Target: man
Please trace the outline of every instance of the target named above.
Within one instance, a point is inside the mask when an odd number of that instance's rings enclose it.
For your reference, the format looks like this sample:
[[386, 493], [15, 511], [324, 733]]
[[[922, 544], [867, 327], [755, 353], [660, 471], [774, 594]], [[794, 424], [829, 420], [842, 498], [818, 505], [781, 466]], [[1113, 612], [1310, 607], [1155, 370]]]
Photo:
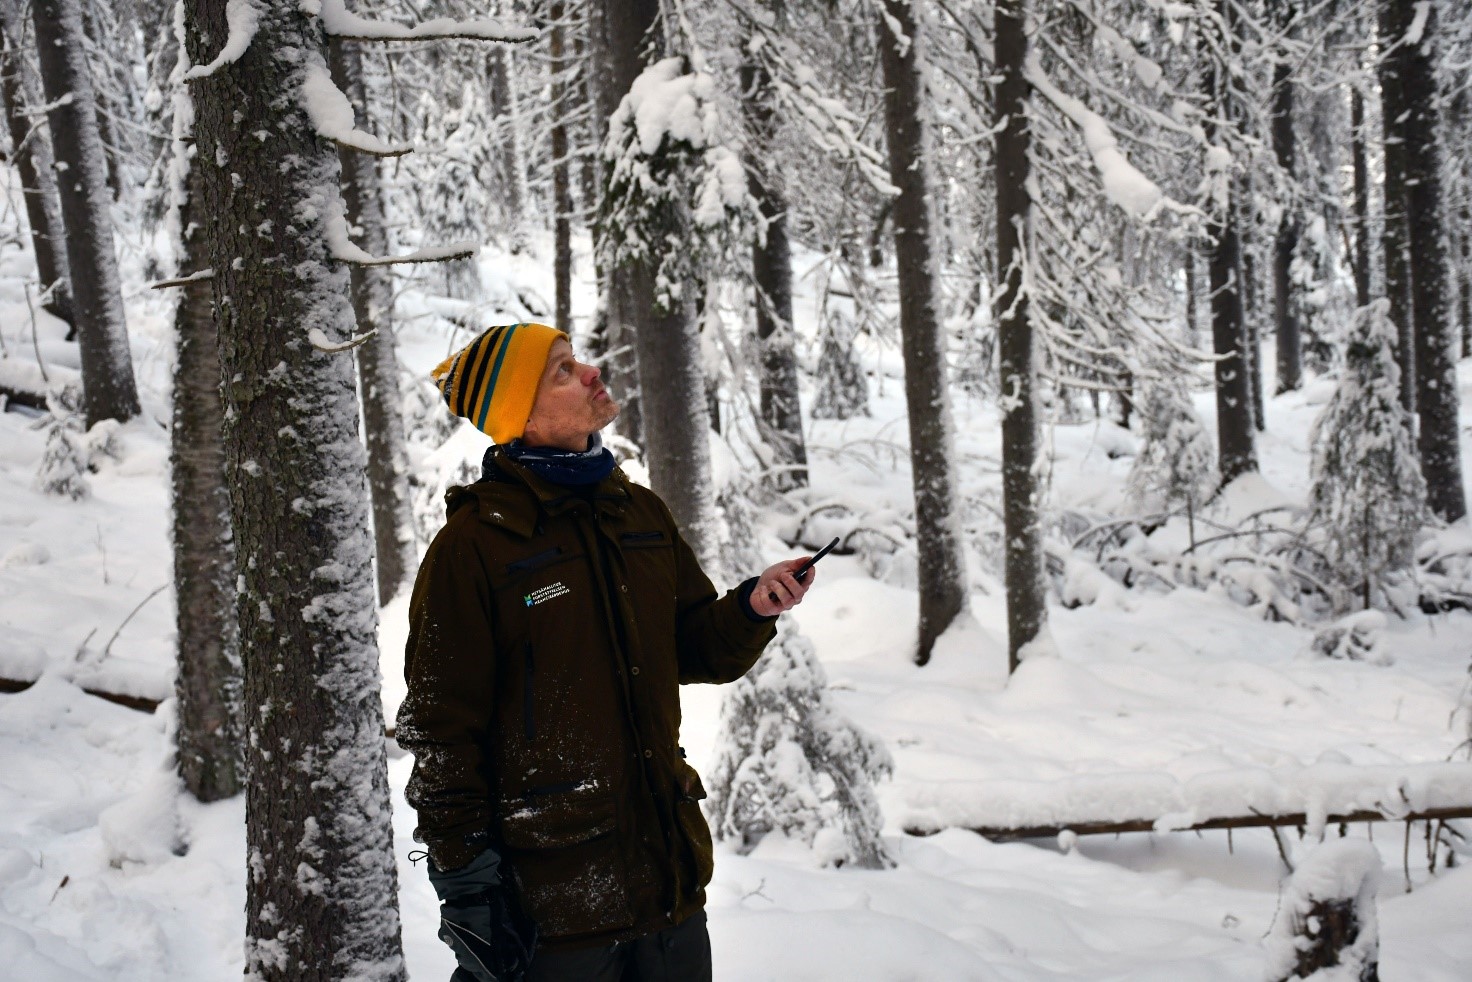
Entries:
[[712, 845], [699, 803], [706, 793], [679, 745], [679, 683], [735, 681], [751, 667], [774, 634], [775, 617], [800, 602], [814, 580], [793, 577], [802, 559], [781, 562], [719, 598], [658, 495], [627, 480], [597, 435], [619, 413], [596, 368], [576, 361], [566, 334], [541, 324], [493, 327], [433, 372], [449, 407], [492, 437], [479, 483], [447, 492], [447, 522], [425, 555], [412, 595], [406, 661], [408, 692], [397, 719], [397, 740], [417, 758], [407, 790], [442, 904], [442, 935], [460, 963], [453, 982], [527, 978], [535, 980], [709, 980], [711, 969], [703, 890], [712, 873]]

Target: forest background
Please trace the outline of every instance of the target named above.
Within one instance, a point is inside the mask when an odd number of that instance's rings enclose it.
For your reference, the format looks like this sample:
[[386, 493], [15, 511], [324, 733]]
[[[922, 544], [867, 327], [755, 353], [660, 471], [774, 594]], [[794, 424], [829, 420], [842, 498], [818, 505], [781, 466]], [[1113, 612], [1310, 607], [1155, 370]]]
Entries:
[[[425, 372], [489, 323], [537, 319], [566, 327], [626, 404], [611, 440], [629, 473], [658, 490], [719, 580], [840, 537], [820, 590], [749, 681], [689, 698], [686, 740], [713, 779], [708, 815], [729, 849], [712, 892], [720, 970], [732, 978], [903, 977], [923, 960], [938, 978], [1114, 977], [1308, 977], [1294, 937], [1343, 967], [1379, 957], [1378, 890], [1388, 953], [1405, 977], [1453, 979], [1472, 953], [1440, 917], [1467, 899], [1469, 575], [1460, 365], [1472, 345], [1472, 14], [1450, 0], [659, 2], [457, 2], [0, 0], [8, 142], [0, 279], [4, 510], [0, 515], [0, 717], [14, 845], [0, 853], [0, 943], [35, 977], [405, 978], [409, 965], [443, 966], [421, 872], [404, 867], [403, 764], [384, 727], [398, 699], [405, 591], [450, 485], [473, 479], [484, 440], [446, 413]], [[1380, 843], [1419, 893], [1397, 898], [1368, 827], [1403, 822], [1405, 849]], [[745, 939], [816, 938], [814, 953], [785, 962]], [[1348, 905], [1339, 932], [1318, 929], [1314, 904]], [[1081, 845], [1076, 830], [1129, 833], [1112, 846]], [[1212, 827], [1197, 849], [1159, 842]]]

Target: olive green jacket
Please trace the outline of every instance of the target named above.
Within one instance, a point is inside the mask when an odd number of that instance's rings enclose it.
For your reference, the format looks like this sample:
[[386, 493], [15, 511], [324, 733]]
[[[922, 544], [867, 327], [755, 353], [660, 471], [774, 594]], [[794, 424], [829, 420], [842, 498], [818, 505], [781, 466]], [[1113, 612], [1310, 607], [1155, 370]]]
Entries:
[[405, 669], [409, 692], [397, 716], [397, 741], [417, 758], [406, 796], [420, 818], [416, 834], [442, 870], [463, 866], [489, 845], [500, 852], [526, 910], [537, 922], [545, 944], [566, 947], [634, 938], [679, 922], [702, 907], [712, 868], [711, 837], [698, 803], [705, 793], [678, 745], [680, 683], [733, 681], [748, 671], [775, 633], [773, 622], [748, 616], [735, 589], [719, 598], [660, 498], [616, 472], [590, 490], [573, 490], [549, 483], [503, 456], [495, 457], [500, 478], [449, 490], [447, 522], [424, 557], [412, 595]]

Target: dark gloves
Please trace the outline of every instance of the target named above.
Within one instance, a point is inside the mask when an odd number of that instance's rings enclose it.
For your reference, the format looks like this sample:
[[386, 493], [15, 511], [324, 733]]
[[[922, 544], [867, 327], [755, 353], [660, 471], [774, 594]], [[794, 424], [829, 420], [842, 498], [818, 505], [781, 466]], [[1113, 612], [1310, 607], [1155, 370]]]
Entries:
[[493, 849], [487, 849], [465, 866], [444, 873], [429, 862], [429, 879], [442, 903], [439, 936], [455, 953], [461, 971], [457, 975], [467, 973], [478, 982], [520, 982], [529, 965], [537, 934], [535, 925], [521, 914], [498, 872], [500, 857]]

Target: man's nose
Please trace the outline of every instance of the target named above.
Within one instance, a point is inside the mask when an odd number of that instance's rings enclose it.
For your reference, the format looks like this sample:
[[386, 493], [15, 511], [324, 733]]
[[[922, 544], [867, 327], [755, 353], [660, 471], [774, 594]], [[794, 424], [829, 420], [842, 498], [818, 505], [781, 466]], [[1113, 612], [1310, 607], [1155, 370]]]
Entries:
[[598, 367], [591, 365], [583, 365], [583, 372], [582, 383], [586, 386], [590, 386], [597, 382], [601, 376], [601, 371]]

